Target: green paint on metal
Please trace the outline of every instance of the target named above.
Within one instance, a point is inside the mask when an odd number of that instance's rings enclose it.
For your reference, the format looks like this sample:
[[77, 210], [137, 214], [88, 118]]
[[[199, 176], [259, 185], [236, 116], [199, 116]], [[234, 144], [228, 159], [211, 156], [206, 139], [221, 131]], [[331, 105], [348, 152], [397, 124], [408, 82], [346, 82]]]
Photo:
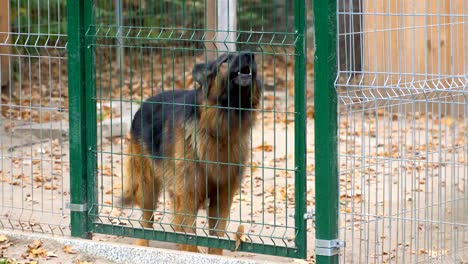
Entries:
[[[169, 232], [136, 228], [123, 226], [115, 226], [98, 223], [94, 223], [94, 231], [98, 233], [109, 234], [120, 236], [139, 238], [145, 239], [162, 241], [176, 243], [181, 243], [206, 247], [211, 247], [215, 245], [227, 250], [235, 250], [235, 240], [231, 239], [231, 240], [213, 237], [205, 237], [190, 235], [182, 233]], [[277, 245], [271, 245], [252, 243], [243, 243], [239, 246], [238, 251], [249, 252], [272, 255], [282, 256], [294, 258], [302, 258], [301, 253], [298, 249], [285, 247]]]
[[[316, 178], [315, 182], [316, 194], [316, 239], [327, 240], [338, 239], [339, 184], [337, 153], [337, 96], [334, 84], [337, 72], [336, 51], [337, 28], [336, 21], [337, 8], [336, 1], [314, 0], [315, 28], [315, 130], [315, 166]], [[323, 256], [317, 256], [317, 263], [338, 263], [338, 255], [329, 257]]]
[[[69, 125], [70, 131], [70, 160], [72, 161], [70, 165], [70, 182], [71, 204], [86, 204], [88, 200], [87, 193], [87, 161], [86, 122], [85, 91], [84, 87], [85, 83], [85, 75], [84, 36], [84, 1], [72, 1], [68, 3], [68, 33], [69, 37], [68, 46], [68, 63], [69, 85], [69, 105], [70, 121]], [[87, 231], [87, 212], [71, 211], [71, 236], [88, 238], [89, 234]]]
[[[236, 240], [233, 231], [226, 231], [227, 238], [220, 238], [211, 234], [205, 224], [201, 229], [206, 235], [199, 235], [184, 233], [176, 233], [171, 229], [163, 229], [170, 223], [174, 208], [169, 212], [163, 207], [158, 209], [164, 216], [156, 222], [164, 228], [158, 230], [142, 229], [140, 225], [132, 225], [142, 219], [131, 219], [140, 216], [131, 214], [148, 209], [133, 208], [130, 214], [120, 216], [122, 220], [130, 220], [130, 225], [124, 226], [108, 223], [109, 217], [104, 218], [105, 197], [102, 191], [104, 182], [102, 174], [97, 180], [97, 156], [101, 157], [100, 164], [102, 167], [107, 160], [103, 155], [110, 155], [112, 163], [113, 155], [118, 155], [110, 145], [110, 151], [97, 148], [96, 141], [97, 135], [96, 104], [106, 101], [137, 102], [133, 92], [129, 93], [130, 101], [122, 96], [123, 78], [122, 72], [109, 70], [109, 79], [120, 78], [120, 99], [103, 97], [101, 80], [104, 74], [102, 50], [109, 49], [109, 67], [113, 69], [112, 50], [125, 48], [125, 60], [119, 62], [128, 74], [125, 82], [131, 84], [144, 82], [143, 73], [146, 51], [157, 53], [161, 61], [160, 69], [153, 65], [153, 58], [149, 61], [150, 71], [161, 76], [161, 90], [176, 90], [176, 83], [167, 84], [176, 70], [174, 61], [178, 59], [177, 54], [183, 54], [182, 64], [186, 73], [185, 62], [186, 53], [198, 53], [199, 47], [178, 46], [186, 41], [203, 43], [207, 40], [194, 34], [207, 34], [204, 28], [185, 28], [169, 29], [177, 25], [175, 4], [169, 7], [167, 17], [172, 18], [168, 25], [150, 26], [145, 24], [138, 7], [127, 7], [126, 13], [135, 20], [127, 19], [123, 26], [107, 25], [108, 21], [102, 16], [103, 9], [93, 7], [93, 1], [82, 0], [80, 4], [80, 21], [76, 22], [80, 26], [79, 43], [75, 43], [80, 57], [78, 64], [80, 81], [75, 88], [83, 105], [74, 111], [74, 115], [78, 113], [83, 123], [79, 127], [76, 123], [74, 127], [82, 129], [82, 133], [76, 142], [82, 156], [80, 160], [71, 159], [75, 166], [80, 166], [80, 179], [88, 185], [87, 191], [81, 190], [89, 209], [82, 224], [82, 232], [88, 231], [92, 232], [210, 247], [217, 247], [229, 250], [236, 249]], [[276, 212], [278, 207], [277, 184], [278, 179], [274, 178], [274, 225], [266, 223], [264, 203], [261, 204], [262, 220], [258, 221], [253, 215], [242, 214], [239, 220], [229, 219], [229, 225], [253, 223], [269, 227], [248, 230], [245, 234], [250, 240], [241, 244], [238, 250], [248, 252], [298, 258], [306, 258], [307, 252], [306, 221], [304, 217], [306, 210], [306, 48], [305, 0], [295, 0], [294, 4], [295, 28], [294, 32], [237, 31], [238, 35], [247, 34], [251, 36], [245, 41], [236, 40], [236, 44], [250, 44], [260, 56], [263, 66], [265, 62], [264, 55], [272, 55], [275, 67], [280, 54], [286, 55], [286, 60], [294, 60], [295, 64], [294, 80], [295, 84], [294, 105], [294, 113], [288, 107], [283, 113], [286, 119], [292, 119], [288, 115], [294, 114], [295, 127], [295, 165], [284, 168], [262, 164], [261, 179], [265, 178], [265, 170], [289, 172], [295, 171], [294, 205], [295, 219], [285, 217], [283, 221]], [[182, 157], [150, 157], [163, 159], [163, 165], [168, 162], [182, 160], [188, 162], [197, 161], [187, 157]], [[251, 194], [240, 193], [241, 198], [245, 196], [252, 201], [255, 199], [253, 190], [257, 187], [250, 181]], [[261, 109], [263, 121], [268, 111], [277, 112], [281, 112], [276, 106], [276, 100], [274, 110]], [[262, 24], [266, 23], [263, 16], [266, 1], [262, 1], [261, 18]], [[203, 161], [206, 165], [211, 164], [224, 165], [223, 161]], [[99, 61], [97, 72], [94, 59], [95, 47]], [[206, 110], [212, 107], [221, 110], [229, 106], [206, 106]], [[286, 211], [284, 215], [288, 215], [288, 205], [292, 203], [286, 199], [285, 203]], [[262, 130], [262, 139], [267, 140], [264, 124]], [[96, 78], [100, 87], [100, 94], [96, 94]], [[248, 211], [255, 212], [254, 204], [250, 203]], [[295, 232], [287, 235], [276, 228]], [[135, 177], [134, 181], [142, 181], [142, 186], [149, 183]], [[274, 84], [277, 80], [277, 71], [273, 71]], [[242, 167], [250, 167], [253, 175], [253, 165], [238, 165]], [[274, 125], [275, 133], [273, 140], [276, 144], [276, 120]], [[266, 185], [263, 179], [261, 186], [264, 193]], [[289, 188], [285, 188], [285, 196], [288, 197]], [[180, 29], [189, 33], [178, 34]], [[287, 70], [285, 83], [289, 83]], [[290, 185], [285, 177], [285, 187]], [[143, 89], [141, 85], [139, 93], [143, 95]], [[112, 164], [110, 176], [114, 176]], [[116, 206], [112, 195], [112, 207]], [[266, 158], [264, 149], [261, 157]], [[286, 139], [289, 130], [286, 125]], [[256, 36], [258, 41], [249, 39]], [[274, 161], [278, 158], [275, 150]], [[226, 177], [234, 177], [228, 172]], [[291, 244], [294, 235], [295, 245]], [[288, 96], [285, 88], [287, 106]], [[217, 141], [220, 136], [216, 130]], [[252, 19], [254, 10], [250, 10]], [[145, 154], [136, 154], [144, 158]], [[205, 222], [210, 222], [207, 215]], [[100, 2], [94, 1], [100, 7]], [[233, 137], [228, 132], [228, 138]], [[190, 106], [190, 102], [183, 105]], [[166, 140], [163, 135], [161, 141]], [[277, 92], [275, 86], [275, 99]]]
[[[87, 36], [84, 39], [83, 45], [81, 48], [83, 49], [85, 68], [85, 89], [86, 115], [87, 121], [86, 128], [87, 156], [87, 177], [88, 186], [87, 190], [88, 194], [88, 208], [96, 208], [91, 205], [96, 202], [97, 192], [97, 151], [96, 141], [97, 139], [97, 114], [95, 97], [96, 97], [95, 63], [94, 46], [95, 41], [93, 35], [93, 27], [91, 27], [94, 23], [93, 1], [89, 0], [85, 0], [83, 7], [84, 20], [83, 21], [86, 35], [91, 35], [91, 37]], [[89, 212], [88, 226], [87, 227], [88, 231], [92, 231], [92, 227], [95, 217], [93, 216], [95, 212]]]
[[298, 249], [298, 253], [301, 258], [306, 258], [307, 252], [307, 236], [306, 219], [303, 218], [306, 211], [306, 187], [307, 182], [306, 177], [306, 130], [307, 126], [306, 109], [306, 57], [306, 45], [305, 30], [306, 26], [305, 19], [305, 0], [295, 0], [294, 6], [295, 22], [295, 30], [297, 35], [295, 45], [296, 54], [295, 63], [295, 90], [294, 94], [295, 104], [295, 163], [296, 170], [295, 177], [295, 227], [297, 231], [295, 239], [296, 245]]

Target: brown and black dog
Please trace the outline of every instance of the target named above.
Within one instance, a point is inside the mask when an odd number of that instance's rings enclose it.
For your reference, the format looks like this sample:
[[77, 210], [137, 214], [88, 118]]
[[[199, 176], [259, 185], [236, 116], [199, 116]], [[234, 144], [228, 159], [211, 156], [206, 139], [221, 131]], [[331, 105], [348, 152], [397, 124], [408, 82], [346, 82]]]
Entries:
[[[152, 228], [152, 217], [159, 197], [165, 189], [170, 195], [173, 202], [174, 218], [171, 224], [177, 232], [195, 233], [196, 216], [199, 209], [206, 208], [209, 221], [210, 235], [223, 237], [225, 232], [233, 197], [239, 190], [244, 167], [249, 155], [251, 129], [254, 123], [261, 96], [261, 85], [257, 78], [257, 69], [254, 54], [247, 52], [223, 54], [213, 61], [206, 63], [196, 64], [193, 71], [194, 80], [201, 86], [193, 90], [178, 90], [164, 92], [143, 102], [133, 119], [131, 130], [131, 139], [125, 151], [124, 169], [123, 202], [143, 207], [142, 225], [146, 228]], [[198, 252], [197, 246], [189, 245], [179, 245], [182, 250]], [[222, 249], [209, 248], [209, 254], [222, 254]], [[148, 240], [136, 240], [137, 245], [148, 245]]]

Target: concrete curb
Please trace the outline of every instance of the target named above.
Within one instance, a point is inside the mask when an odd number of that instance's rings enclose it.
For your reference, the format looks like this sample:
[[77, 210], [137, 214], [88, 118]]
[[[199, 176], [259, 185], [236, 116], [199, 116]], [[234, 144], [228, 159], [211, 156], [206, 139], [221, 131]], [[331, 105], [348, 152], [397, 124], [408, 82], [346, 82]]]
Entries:
[[239, 259], [228, 257], [221, 257], [204, 254], [199, 254], [166, 249], [161, 249], [150, 247], [142, 247], [130, 245], [126, 245], [109, 242], [102, 242], [75, 238], [54, 236], [46, 234], [36, 233], [25, 233], [16, 231], [4, 230], [0, 230], [0, 234], [3, 234], [9, 237], [21, 240], [38, 240], [55, 242], [60, 244], [72, 246], [74, 250], [91, 256], [103, 258], [116, 263], [136, 264], [155, 263], [189, 263], [196, 264], [200, 263], [241, 264], [273, 263], [270, 261], [258, 261]]

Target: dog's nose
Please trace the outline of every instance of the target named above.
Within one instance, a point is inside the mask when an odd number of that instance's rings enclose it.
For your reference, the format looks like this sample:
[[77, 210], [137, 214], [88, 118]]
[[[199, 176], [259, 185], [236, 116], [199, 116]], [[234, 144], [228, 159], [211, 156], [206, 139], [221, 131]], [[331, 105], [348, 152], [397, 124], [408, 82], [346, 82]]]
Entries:
[[241, 52], [239, 55], [241, 61], [245, 63], [253, 62], [255, 59], [254, 54], [251, 52]]

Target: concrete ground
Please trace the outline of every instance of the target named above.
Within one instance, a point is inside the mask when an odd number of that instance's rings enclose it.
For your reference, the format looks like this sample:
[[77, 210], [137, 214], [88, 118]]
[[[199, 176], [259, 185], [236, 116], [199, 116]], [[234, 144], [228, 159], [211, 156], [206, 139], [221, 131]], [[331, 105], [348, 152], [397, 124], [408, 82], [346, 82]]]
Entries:
[[[36, 260], [39, 263], [74, 263], [81, 264], [90, 263], [99, 264], [122, 263], [130, 264], [153, 263], [209, 263], [242, 264], [281, 263], [270, 260], [253, 260], [245, 258], [219, 257], [206, 254], [197, 254], [167, 249], [161, 249], [153, 247], [144, 247], [132, 246], [108, 241], [104, 242], [40, 234], [34, 234], [21, 232], [0, 230], [0, 238], [6, 236], [7, 240], [0, 244], [3, 256], [25, 263], [31, 263]], [[36, 245], [41, 245], [37, 248], [32, 248]], [[2, 245], [9, 245], [3, 248]]]

